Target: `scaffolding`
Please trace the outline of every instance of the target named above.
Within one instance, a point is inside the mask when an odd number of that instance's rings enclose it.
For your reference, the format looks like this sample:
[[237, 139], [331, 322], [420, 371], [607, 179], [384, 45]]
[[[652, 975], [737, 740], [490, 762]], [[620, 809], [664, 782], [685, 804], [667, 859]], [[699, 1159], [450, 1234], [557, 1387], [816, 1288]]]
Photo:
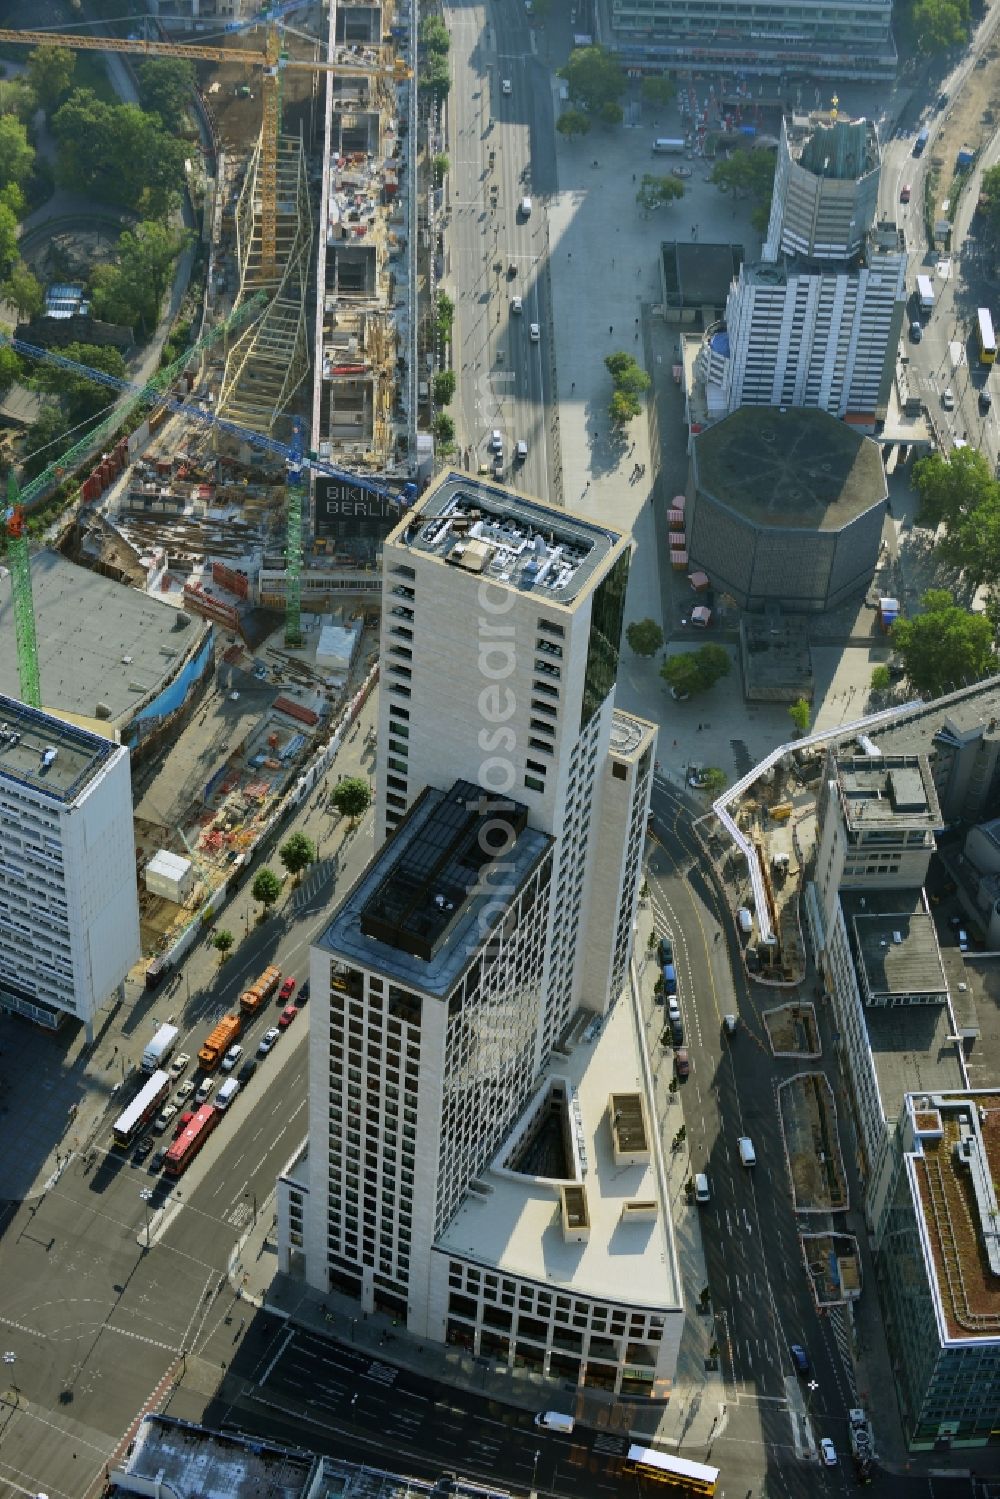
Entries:
[[235, 306], [262, 290], [275, 293], [264, 315], [232, 344], [227, 357], [219, 403], [220, 413], [230, 420], [264, 433], [271, 432], [277, 419], [286, 409], [310, 369], [309, 344], [305, 314], [313, 230], [306, 157], [302, 139], [283, 135], [278, 142], [276, 164], [276, 268], [272, 273], [263, 246], [261, 193], [266, 125], [254, 149], [235, 211], [237, 260], [241, 284]]

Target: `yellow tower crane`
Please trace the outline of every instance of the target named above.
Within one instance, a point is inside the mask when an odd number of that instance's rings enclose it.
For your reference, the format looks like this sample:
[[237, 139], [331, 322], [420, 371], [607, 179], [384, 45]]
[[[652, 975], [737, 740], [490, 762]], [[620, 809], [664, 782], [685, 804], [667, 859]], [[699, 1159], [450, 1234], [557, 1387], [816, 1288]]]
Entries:
[[291, 59], [282, 52], [280, 28], [271, 20], [266, 20], [264, 55], [244, 48], [181, 42], [158, 42], [135, 38], [100, 37], [0, 27], [0, 41], [31, 46], [58, 46], [73, 50], [90, 50], [204, 61], [233, 62], [262, 69], [261, 204], [262, 269], [265, 277], [276, 276], [277, 152], [280, 123], [279, 76], [282, 70], [335, 73], [344, 76], [389, 76], [400, 82], [411, 76], [411, 69], [401, 60], [370, 65], [322, 60]]

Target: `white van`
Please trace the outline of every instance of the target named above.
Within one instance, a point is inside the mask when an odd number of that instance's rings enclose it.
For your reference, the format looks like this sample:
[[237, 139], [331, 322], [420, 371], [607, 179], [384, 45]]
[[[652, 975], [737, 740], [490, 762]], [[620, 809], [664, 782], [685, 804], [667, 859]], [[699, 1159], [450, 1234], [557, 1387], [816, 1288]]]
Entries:
[[559, 1432], [563, 1434], [571, 1434], [575, 1424], [574, 1418], [568, 1415], [553, 1411], [544, 1411], [537, 1414], [534, 1419], [534, 1424], [538, 1427]]
[[748, 907], [740, 907], [737, 913], [738, 922], [741, 933], [745, 936], [751, 935], [753, 928], [753, 917]]
[[709, 1181], [707, 1175], [703, 1173], [699, 1173], [694, 1176], [695, 1197], [696, 1203], [707, 1203], [710, 1199], [710, 1190]]
[[749, 1137], [739, 1137], [738, 1142], [741, 1163], [746, 1167], [751, 1167], [755, 1166], [756, 1160], [753, 1144]]
[[532, 208], [532, 200], [530, 196], [524, 196], [520, 203], [520, 214], [522, 218], [526, 219], [531, 216]]
[[241, 1085], [238, 1079], [232, 1077], [225, 1080], [219, 1088], [214, 1101], [215, 1107], [221, 1111], [227, 1109], [232, 1100], [240, 1090]]

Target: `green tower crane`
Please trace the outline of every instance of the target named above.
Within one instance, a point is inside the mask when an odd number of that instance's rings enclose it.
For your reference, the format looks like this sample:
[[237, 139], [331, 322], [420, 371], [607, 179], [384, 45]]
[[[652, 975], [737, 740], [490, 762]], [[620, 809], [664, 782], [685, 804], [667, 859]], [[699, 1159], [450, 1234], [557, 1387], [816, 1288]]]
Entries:
[[17, 660], [21, 697], [26, 706], [41, 708], [38, 657], [27, 532], [23, 510], [19, 502], [18, 485], [11, 471], [8, 475], [6, 523], [14, 616]]

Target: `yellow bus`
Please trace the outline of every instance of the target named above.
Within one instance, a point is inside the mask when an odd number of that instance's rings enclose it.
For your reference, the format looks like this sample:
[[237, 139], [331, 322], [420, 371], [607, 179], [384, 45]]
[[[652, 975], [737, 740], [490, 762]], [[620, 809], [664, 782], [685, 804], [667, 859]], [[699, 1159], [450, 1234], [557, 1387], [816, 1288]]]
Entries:
[[715, 1495], [719, 1472], [717, 1468], [633, 1444], [629, 1448], [625, 1464], [626, 1471], [678, 1489], [689, 1495]]
[[995, 361], [997, 352], [996, 341], [990, 312], [984, 308], [979, 308], [977, 312], [977, 329], [979, 348], [979, 356], [981, 364], [990, 365]]

